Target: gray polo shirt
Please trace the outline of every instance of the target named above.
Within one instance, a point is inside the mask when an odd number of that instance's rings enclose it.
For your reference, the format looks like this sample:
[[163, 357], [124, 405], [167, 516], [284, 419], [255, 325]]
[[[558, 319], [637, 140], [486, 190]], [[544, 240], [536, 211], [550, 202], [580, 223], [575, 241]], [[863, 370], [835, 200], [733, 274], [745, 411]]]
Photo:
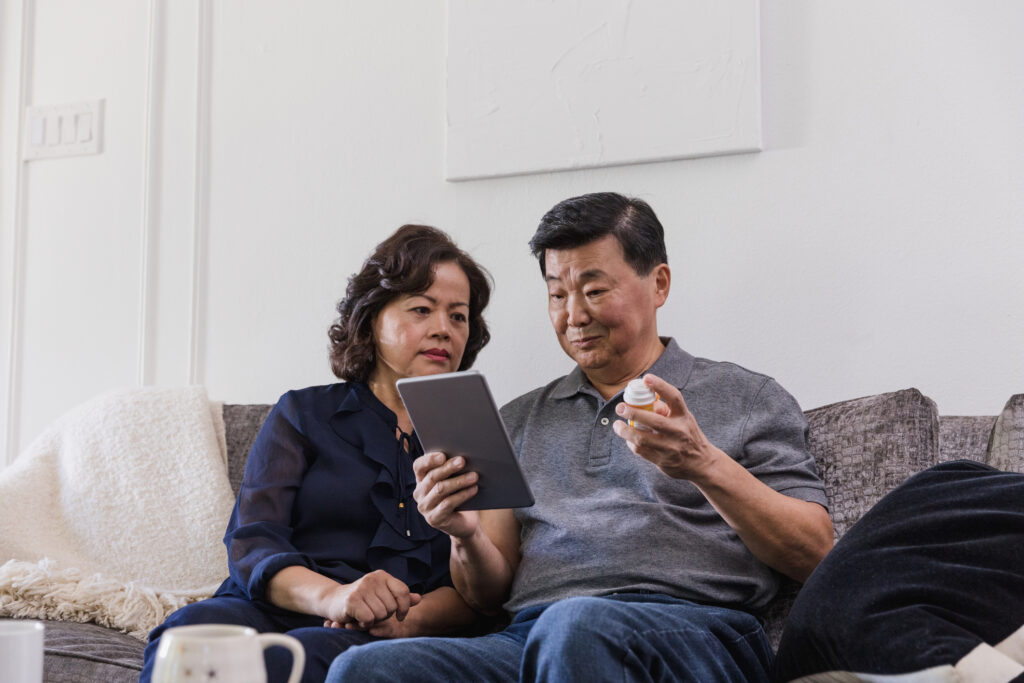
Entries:
[[[574, 596], [595, 596], [619, 592], [652, 591], [695, 601], [755, 611], [765, 606], [777, 591], [779, 575], [757, 559], [691, 482], [670, 478], [649, 462], [633, 454], [612, 429], [621, 392], [606, 403], [578, 367], [568, 375], [509, 402], [501, 411], [525, 474], [537, 500], [534, 506], [514, 511], [522, 527], [522, 557], [506, 607], [510, 611]], [[770, 487], [789, 496], [826, 505], [827, 500], [806, 445], [806, 422], [797, 401], [772, 379], [732, 364], [692, 357], [669, 338], [665, 350], [649, 371], [679, 388], [690, 410], [708, 439]]]

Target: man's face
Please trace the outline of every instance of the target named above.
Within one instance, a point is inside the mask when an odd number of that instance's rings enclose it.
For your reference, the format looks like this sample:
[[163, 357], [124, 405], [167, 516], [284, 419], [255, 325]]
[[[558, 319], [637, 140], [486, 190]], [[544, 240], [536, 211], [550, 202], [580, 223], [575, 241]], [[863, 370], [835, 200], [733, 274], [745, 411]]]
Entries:
[[603, 378], [614, 379], [643, 371], [645, 367], [634, 366], [646, 362], [652, 343], [657, 342], [656, 310], [664, 303], [668, 290], [668, 266], [658, 266], [645, 276], [638, 275], [626, 261], [620, 244], [614, 236], [609, 235], [581, 247], [563, 250], [547, 250], [545, 254], [549, 315], [562, 348], [593, 380], [595, 372]]

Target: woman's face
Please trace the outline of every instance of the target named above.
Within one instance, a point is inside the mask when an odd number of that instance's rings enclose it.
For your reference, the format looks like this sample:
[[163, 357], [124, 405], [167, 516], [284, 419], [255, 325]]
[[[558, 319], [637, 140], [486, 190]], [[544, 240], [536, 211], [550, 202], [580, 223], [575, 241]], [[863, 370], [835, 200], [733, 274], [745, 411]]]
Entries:
[[466, 273], [454, 262], [443, 262], [435, 265], [432, 285], [422, 293], [400, 296], [389, 303], [379, 312], [373, 324], [376, 353], [376, 364], [370, 380], [391, 385], [400, 378], [456, 371], [459, 367], [469, 335], [469, 314], [470, 286]]

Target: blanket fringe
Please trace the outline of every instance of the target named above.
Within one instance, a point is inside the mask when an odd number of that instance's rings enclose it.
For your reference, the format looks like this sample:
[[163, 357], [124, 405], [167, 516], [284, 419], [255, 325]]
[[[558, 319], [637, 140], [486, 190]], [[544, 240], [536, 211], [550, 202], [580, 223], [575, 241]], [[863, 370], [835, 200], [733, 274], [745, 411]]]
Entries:
[[193, 591], [167, 591], [140, 585], [134, 582], [122, 583], [98, 574], [83, 576], [82, 572], [74, 568], [58, 569], [54, 560], [45, 558], [37, 563], [11, 560], [0, 566], [0, 616], [96, 623], [106, 627], [113, 628], [145, 641], [150, 631], [165, 620], [172, 612], [186, 605], [211, 596], [218, 586], [209, 586]]

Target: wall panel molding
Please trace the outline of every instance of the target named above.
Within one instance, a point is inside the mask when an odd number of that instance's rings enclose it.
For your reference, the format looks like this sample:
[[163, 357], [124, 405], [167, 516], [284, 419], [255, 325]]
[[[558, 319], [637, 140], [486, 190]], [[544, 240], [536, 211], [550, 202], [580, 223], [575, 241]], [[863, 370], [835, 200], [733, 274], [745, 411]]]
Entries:
[[[126, 382], [140, 386], [196, 384], [204, 380], [206, 276], [208, 245], [212, 13], [212, 3], [206, 0], [180, 4], [149, 0], [139, 15], [139, 29], [146, 32], [138, 53], [143, 64], [142, 77], [131, 87], [139, 113], [126, 123], [141, 132], [134, 153], [140, 180], [139, 195], [125, 198], [139, 201], [136, 218], [129, 223], [139, 241], [127, 256], [138, 287], [125, 302], [134, 313], [125, 351], [136, 355]], [[10, 42], [7, 99], [4, 148], [18, 154], [4, 182], [11, 209], [3, 227], [3, 265], [0, 269], [3, 323], [0, 332], [8, 346], [0, 349], [6, 375], [0, 379], [0, 468], [11, 462], [22, 448], [30, 423], [50, 422], [63, 408], [53, 408], [54, 414], [40, 415], [41, 407], [26, 405], [31, 332], [26, 326], [36, 313], [26, 283], [33, 273], [31, 248], [33, 168], [21, 160], [25, 110], [38, 95], [42, 58], [44, 32], [37, 0], [22, 0], [6, 14], [11, 22], [3, 37]]]
[[22, 147], [24, 134], [24, 111], [31, 99], [31, 85], [33, 36], [35, 9], [34, 0], [23, 0], [21, 7], [20, 49], [17, 108], [17, 160], [15, 176], [14, 201], [15, 205], [11, 247], [13, 259], [10, 288], [11, 295], [10, 306], [6, 411], [6, 423], [5, 464], [13, 461], [17, 453], [20, 434], [21, 364], [23, 338], [24, 302], [25, 244], [26, 240], [25, 229], [26, 178]]
[[142, 159], [143, 193], [140, 226], [140, 246], [137, 381], [140, 386], [151, 384], [153, 373], [150, 360], [153, 343], [154, 325], [152, 312], [155, 258], [153, 252], [157, 225], [156, 210], [159, 199], [159, 180], [158, 175], [160, 151], [158, 142], [160, 98], [163, 91], [162, 66], [162, 27], [161, 14], [162, 4], [157, 0], [151, 0], [149, 8], [146, 65], [146, 80], [144, 90], [144, 128]]
[[193, 211], [190, 343], [188, 369], [188, 384], [202, 384], [204, 379], [203, 324], [205, 317], [206, 286], [207, 282], [205, 275], [208, 248], [209, 196], [210, 123], [212, 27], [212, 8], [209, 0], [199, 0], [197, 10], [197, 50], [195, 132], [195, 153]]

